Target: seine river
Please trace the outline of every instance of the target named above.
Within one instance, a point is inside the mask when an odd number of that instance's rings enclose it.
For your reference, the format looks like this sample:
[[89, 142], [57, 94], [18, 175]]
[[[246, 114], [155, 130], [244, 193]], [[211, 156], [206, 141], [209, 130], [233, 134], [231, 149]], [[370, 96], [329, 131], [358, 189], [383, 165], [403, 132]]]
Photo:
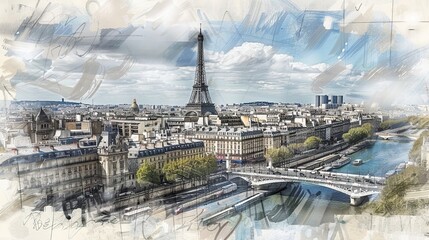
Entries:
[[[237, 215], [230, 217], [229, 222], [237, 220], [239, 222], [233, 234], [235, 239], [258, 239], [262, 237], [265, 239], [280, 239], [273, 236], [289, 238], [294, 238], [311, 230], [323, 223], [335, 222], [335, 215], [340, 214], [352, 214], [361, 212], [360, 207], [351, 207], [349, 204], [349, 198], [347, 195], [325, 188], [307, 184], [291, 184], [288, 188], [277, 194], [270, 196], [258, 203], [256, 203]], [[364, 163], [359, 166], [353, 166], [351, 163], [339, 169], [334, 170], [337, 172], [383, 176], [388, 171], [394, 169], [399, 163], [408, 161], [408, 153], [413, 143], [412, 141], [398, 140], [379, 140], [372, 146], [350, 155], [351, 159], [362, 159]], [[255, 231], [249, 231], [249, 227], [255, 229]], [[299, 237], [299, 239], [305, 239], [309, 236], [303, 238]]]
[[356, 159], [363, 159], [363, 164], [359, 166], [355, 166], [351, 164], [351, 163], [339, 169], [334, 169], [333, 172], [338, 172], [360, 174], [367, 174], [379, 176], [384, 176], [386, 172], [394, 169], [399, 163], [408, 161], [408, 153], [412, 146], [413, 142], [405, 140], [388, 140], [390, 141], [382, 140], [377, 140], [375, 144], [372, 147], [364, 149], [349, 156], [352, 161]]

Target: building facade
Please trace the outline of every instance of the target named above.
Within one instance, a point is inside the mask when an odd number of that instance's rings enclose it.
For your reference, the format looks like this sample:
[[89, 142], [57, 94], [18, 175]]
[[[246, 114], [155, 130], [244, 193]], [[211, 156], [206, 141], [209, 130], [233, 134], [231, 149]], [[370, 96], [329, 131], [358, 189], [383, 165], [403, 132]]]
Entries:
[[11, 156], [0, 164], [0, 172], [6, 177], [9, 173], [11, 177], [16, 177], [19, 182], [21, 192], [30, 194], [39, 193], [53, 194], [59, 196], [65, 196], [84, 192], [91, 188], [103, 185], [100, 181], [101, 167], [98, 161], [98, 156], [95, 142], [86, 142], [81, 141], [78, 145], [46, 146], [37, 146], [32, 149], [13, 149], [15, 155]]
[[125, 137], [129, 137], [134, 134], [146, 134], [148, 138], [150, 134], [154, 134], [154, 132], [160, 132], [163, 127], [163, 123], [162, 118], [152, 117], [147, 117], [145, 118], [139, 118], [132, 120], [120, 119], [116, 119], [110, 120], [110, 124], [115, 128], [117, 128], [121, 136]]
[[131, 179], [136, 179], [136, 173], [140, 165], [146, 163], [154, 164], [157, 169], [161, 172], [161, 171], [165, 164], [179, 159], [188, 158], [194, 159], [197, 157], [201, 157], [205, 155], [204, 147], [204, 143], [201, 141], [180, 140], [182, 141], [159, 141], [154, 143], [150, 143], [142, 144], [137, 147], [131, 148], [129, 149], [128, 158], [132, 166], [130, 169]]
[[107, 128], [105, 132], [104, 130], [101, 135], [101, 139], [98, 144], [97, 150], [99, 159], [99, 163], [101, 164], [101, 173], [100, 177], [103, 184], [105, 188], [108, 192], [114, 193], [122, 190], [131, 186], [135, 186], [134, 181], [132, 181], [129, 175], [128, 168], [128, 147], [121, 136], [117, 132]]
[[264, 160], [264, 150], [263, 131], [259, 129], [243, 128], [229, 128], [208, 127], [204, 128], [198, 128], [190, 133], [189, 138], [202, 140], [204, 143], [206, 153], [214, 153], [217, 159], [226, 159], [229, 154], [230, 160], [239, 161], [250, 162]]

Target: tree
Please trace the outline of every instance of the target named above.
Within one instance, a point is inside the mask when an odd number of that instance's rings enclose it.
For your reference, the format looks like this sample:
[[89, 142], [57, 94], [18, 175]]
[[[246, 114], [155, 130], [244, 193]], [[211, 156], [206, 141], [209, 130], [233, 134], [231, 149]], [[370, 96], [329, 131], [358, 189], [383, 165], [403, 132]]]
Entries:
[[374, 131], [373, 126], [373, 125], [369, 123], [366, 123], [361, 126], [361, 127], [367, 131], [367, 133], [368, 137], [372, 136]]
[[291, 143], [293, 144], [289, 144], [287, 148], [294, 154], [299, 153], [305, 151], [306, 147], [305, 147], [304, 143]]
[[321, 141], [321, 139], [315, 136], [311, 136], [309, 137], [305, 140], [304, 145], [306, 148], [307, 149], [316, 149], [318, 148]]
[[372, 134], [373, 129], [371, 124], [365, 124], [360, 127], [352, 128], [346, 133], [345, 133], [342, 135], [343, 139], [352, 144], [356, 143], [366, 138], [371, 136]]
[[150, 164], [146, 162], [141, 165], [140, 166], [137, 172], [137, 181], [141, 183], [144, 182], [149, 182], [155, 184], [160, 184], [160, 175], [154, 164]]
[[216, 159], [214, 155], [205, 156], [193, 158], [184, 158], [173, 161], [165, 164], [162, 171], [168, 181], [175, 181], [178, 179], [187, 180], [194, 179], [198, 178], [203, 179], [205, 178], [217, 169]]
[[179, 160], [169, 162], [169, 163], [164, 164], [162, 171], [168, 181], [175, 181], [175, 180], [180, 178], [183, 179], [183, 168], [185, 159], [177, 159]]
[[288, 148], [283, 146], [279, 148], [272, 148], [268, 149], [265, 157], [268, 159], [271, 158], [272, 162], [275, 163], [285, 160], [292, 157], [293, 156], [293, 152]]
[[412, 122], [416, 123], [419, 121], [418, 117], [413, 117], [413, 116], [408, 118], [394, 119], [390, 119], [382, 122], [379, 127], [379, 130], [386, 130], [388, 129], [401, 127], [406, 125], [410, 122]]

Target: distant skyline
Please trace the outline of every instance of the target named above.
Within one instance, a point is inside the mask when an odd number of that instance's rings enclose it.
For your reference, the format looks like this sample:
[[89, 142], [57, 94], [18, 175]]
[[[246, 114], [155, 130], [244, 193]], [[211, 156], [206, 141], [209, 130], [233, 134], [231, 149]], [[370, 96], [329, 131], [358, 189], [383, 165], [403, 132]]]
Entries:
[[215, 1], [180, 0], [176, 1], [128, 1], [124, 0], [89, 2], [82, 0], [70, 2], [61, 0], [56, 2], [26, 0], [19, 4], [9, 1], [0, 2], [0, 9], [4, 10], [0, 36], [4, 43], [0, 53], [0, 99], [33, 100], [57, 100], [63, 97], [70, 101], [100, 104], [130, 103], [135, 97], [139, 104], [184, 105], [188, 102], [193, 84], [196, 55], [196, 36], [201, 22], [205, 39], [205, 51], [206, 71], [211, 97], [215, 104], [227, 104], [258, 101], [314, 103], [314, 94], [343, 95], [346, 102], [387, 105], [400, 103], [427, 104], [429, 99], [427, 84], [429, 73], [429, 20], [426, 14], [429, 10], [429, 2], [423, 0], [407, 1], [395, 1], [392, 8], [392, 0], [372, 1], [349, 1], [335, 0], [317, 1], [285, 0], [265, 1], [261, 0]]

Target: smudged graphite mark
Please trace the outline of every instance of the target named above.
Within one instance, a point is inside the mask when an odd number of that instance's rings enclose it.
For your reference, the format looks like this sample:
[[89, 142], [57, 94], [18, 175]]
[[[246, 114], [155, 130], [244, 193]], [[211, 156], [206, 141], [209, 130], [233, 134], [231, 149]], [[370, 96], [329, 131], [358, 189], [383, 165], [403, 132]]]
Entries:
[[105, 74], [104, 79], [109, 80], [117, 80], [126, 74], [128, 71], [133, 65], [134, 61], [132, 57], [131, 56], [127, 56], [122, 62], [120, 66], [112, 67], [106, 70]]
[[320, 93], [322, 92], [322, 88], [328, 84], [329, 82], [333, 80], [346, 69], [346, 67], [342, 61], [338, 61], [337, 63], [333, 65], [317, 76], [315, 78], [312, 83], [312, 91], [315, 93]]
[[163, 57], [166, 59], [176, 59], [176, 65], [179, 66], [191, 66], [195, 65], [195, 59], [196, 55], [195, 51], [191, 50], [196, 46], [196, 41], [192, 41], [196, 38], [192, 37], [188, 40], [190, 41], [180, 42], [175, 42], [168, 47], [163, 53]]
[[342, 33], [341, 37], [337, 37], [337, 41], [333, 45], [331, 49], [330, 54], [333, 55], [338, 56], [343, 53], [344, 45], [344, 43], [349, 41], [349, 37], [350, 37], [348, 33]]
[[356, 41], [355, 41], [351, 47], [345, 49], [345, 54], [344, 52], [343, 58], [347, 59], [352, 57], [361, 50], [363, 50], [363, 48], [367, 42], [368, 40], [368, 35], [365, 34], [365, 35], [361, 37]]
[[[101, 64], [94, 57], [87, 60], [83, 65], [83, 72], [81, 77], [74, 87], [70, 87], [57, 82], [52, 81], [47, 78], [43, 76], [30, 84], [41, 87], [47, 90], [61, 95], [71, 100], [75, 100], [84, 99], [93, 94], [98, 88], [102, 81], [96, 78], [98, 72], [101, 68]], [[67, 78], [68, 74], [64, 74], [63, 78]]]
[[409, 52], [399, 57], [392, 59], [392, 67], [387, 66], [389, 65], [388, 58], [380, 62], [378, 66], [372, 69], [365, 74], [363, 78], [367, 81], [371, 80], [373, 81], [389, 79], [390, 80], [397, 80], [401, 77], [408, 73], [410, 73], [415, 65], [420, 60], [420, 56], [429, 50], [429, 47], [422, 47]]
[[362, 3], [360, 3], [359, 7], [356, 7], [355, 5], [355, 10], [358, 11], [359, 11], [362, 6]]
[[33, 28], [38, 24], [40, 20], [44, 15], [50, 7], [51, 3], [48, 3], [40, 14], [37, 17], [36, 13], [40, 0], [39, 0], [36, 5], [35, 9], [30, 17], [25, 19], [18, 29], [15, 35], [15, 40], [20, 40], [20, 41], [28, 39], [33, 31]]
[[200, 19], [203, 24], [203, 28], [204, 30], [209, 32], [211, 36], [212, 35], [217, 37], [221, 37], [219, 33], [216, 29], [211, 22], [209, 17], [205, 14], [207, 13], [202, 12], [200, 8], [199, 10], [198, 8], [197, 13]]
[[299, 28], [297, 32], [296, 30], [296, 35], [295, 33], [297, 39], [299, 40], [301, 37], [301, 33], [305, 17], [306, 11], [305, 9], [302, 15], [302, 18], [300, 23], [300, 27]]
[[130, 26], [126, 27], [128, 28], [120, 29], [102, 29], [100, 35], [100, 42], [97, 46], [97, 49], [106, 49], [110, 50], [115, 49], [120, 47], [128, 37], [132, 35], [132, 34], [136, 29], [136, 27]]
[[314, 32], [309, 39], [308, 43], [307, 44], [306, 50], [311, 50], [317, 48], [319, 48], [327, 39], [330, 33], [330, 31], [327, 31], [323, 26], [319, 26]]
[[1, 86], [0, 87], [1, 94], [0, 96], [0, 100], [15, 100], [16, 92], [14, 88], [9, 84], [8, 85], [3, 76], [0, 77], [0, 82], [2, 82]]
[[[97, 27], [101, 29], [105, 29], [122, 28], [129, 26], [132, 15], [130, 12], [130, 3], [126, 0], [111, 0], [105, 2], [95, 11], [91, 14], [92, 22], [97, 23]], [[96, 5], [99, 2], [95, 2]]]
[[11, 57], [6, 60], [3, 63], [0, 67], [0, 100], [14, 100], [16, 96], [16, 91], [14, 87], [11, 82], [11, 79], [16, 75], [21, 72], [25, 71], [25, 66], [23, 62], [19, 59], [14, 57]]

